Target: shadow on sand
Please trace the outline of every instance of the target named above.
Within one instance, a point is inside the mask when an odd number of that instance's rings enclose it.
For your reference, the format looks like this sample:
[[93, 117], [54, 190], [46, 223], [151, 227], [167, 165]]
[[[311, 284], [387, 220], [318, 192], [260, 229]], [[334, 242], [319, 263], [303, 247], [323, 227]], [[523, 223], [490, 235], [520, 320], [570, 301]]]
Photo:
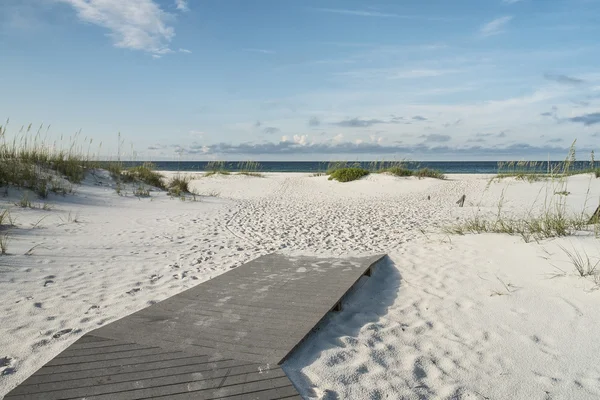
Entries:
[[316, 327], [311, 335], [296, 349], [282, 365], [285, 372], [296, 387], [303, 398], [312, 398], [316, 397], [329, 400], [336, 400], [340, 398], [337, 393], [326, 388], [320, 388], [319, 393], [314, 390], [315, 386], [302, 370], [303, 368], [313, 364], [329, 349], [346, 347], [346, 343], [356, 341], [361, 330], [366, 327], [377, 329], [377, 322], [387, 314], [388, 309], [396, 300], [402, 280], [398, 269], [388, 255], [376, 265], [371, 277], [364, 276], [342, 300], [342, 311], [329, 313], [327, 317]]

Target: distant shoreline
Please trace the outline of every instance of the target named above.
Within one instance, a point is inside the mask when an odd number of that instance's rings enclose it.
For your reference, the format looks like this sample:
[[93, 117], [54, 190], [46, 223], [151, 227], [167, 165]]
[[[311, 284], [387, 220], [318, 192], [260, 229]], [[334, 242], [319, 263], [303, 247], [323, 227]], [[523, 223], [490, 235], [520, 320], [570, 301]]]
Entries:
[[[498, 163], [508, 163], [504, 161], [382, 161], [387, 165], [403, 162], [408, 168], [415, 169], [425, 167], [441, 171], [446, 174], [499, 174]], [[330, 163], [343, 162], [349, 164], [358, 164], [362, 167], [368, 169], [374, 165], [375, 161], [256, 161], [259, 166], [257, 170], [264, 173], [269, 172], [298, 172], [307, 173], [326, 172]], [[167, 171], [199, 172], [212, 170], [209, 165], [210, 161], [123, 161], [125, 167], [149, 162], [153, 163], [156, 170]], [[233, 172], [241, 170], [240, 165], [245, 161], [225, 161], [225, 169]], [[573, 165], [574, 169], [584, 169], [590, 166], [590, 161], [576, 161]], [[548, 160], [544, 161], [537, 161], [539, 172], [543, 173], [547, 171]], [[565, 161], [550, 161], [551, 167]], [[377, 162], [379, 166], [383, 162]]]

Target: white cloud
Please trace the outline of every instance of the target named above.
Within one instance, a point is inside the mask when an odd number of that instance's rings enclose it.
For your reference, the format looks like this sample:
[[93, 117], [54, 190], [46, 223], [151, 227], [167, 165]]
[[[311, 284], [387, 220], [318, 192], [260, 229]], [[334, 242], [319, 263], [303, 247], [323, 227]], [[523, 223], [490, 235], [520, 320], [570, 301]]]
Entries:
[[116, 47], [149, 52], [157, 55], [166, 54], [172, 52], [167, 45], [175, 35], [174, 29], [167, 25], [172, 16], [161, 9], [157, 3], [151, 0], [57, 0], [70, 5], [76, 10], [78, 17], [82, 20], [108, 29]]
[[449, 21], [454, 19], [446, 17], [440, 17], [428, 15], [403, 15], [399, 14], [382, 12], [373, 10], [342, 9], [332, 8], [316, 8], [312, 10], [320, 12], [353, 16], [366, 17], [391, 18], [395, 18], [415, 20], [440, 21]]
[[495, 35], [503, 32], [503, 28], [512, 20], [513, 16], [504, 16], [495, 19], [489, 22], [482, 26], [480, 30], [480, 34], [485, 37]]
[[183, 53], [187, 53], [188, 54], [192, 53], [192, 51], [187, 49], [181, 48], [180, 47], [179, 52]]
[[189, 7], [187, 1], [188, 0], [175, 0], [175, 2], [177, 10], [184, 12], [185, 12], [189, 11]]

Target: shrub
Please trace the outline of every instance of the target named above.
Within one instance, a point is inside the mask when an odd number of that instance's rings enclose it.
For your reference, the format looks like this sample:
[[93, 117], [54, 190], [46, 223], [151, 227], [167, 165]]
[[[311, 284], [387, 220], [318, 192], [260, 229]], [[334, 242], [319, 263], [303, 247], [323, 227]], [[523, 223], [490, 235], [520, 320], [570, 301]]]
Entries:
[[348, 182], [352, 181], [357, 180], [369, 174], [369, 171], [361, 168], [340, 168], [342, 169], [337, 169], [332, 172], [329, 177], [329, 180], [336, 180], [340, 182]]
[[401, 177], [408, 177], [413, 175], [413, 171], [403, 167], [397, 166], [396, 167], [392, 167], [387, 169], [382, 170], [382, 172], [386, 172], [393, 175]]
[[149, 185], [155, 187], [162, 189], [167, 189], [163, 181], [163, 176], [155, 171], [154, 170], [154, 165], [151, 163], [145, 163], [140, 166], [133, 167], [122, 173], [122, 177], [123, 181], [128, 182], [141, 182]]
[[189, 176], [183, 176], [178, 174], [171, 179], [168, 184], [168, 191], [170, 195], [179, 197], [185, 195], [186, 193], [190, 193], [189, 186], [191, 179]]

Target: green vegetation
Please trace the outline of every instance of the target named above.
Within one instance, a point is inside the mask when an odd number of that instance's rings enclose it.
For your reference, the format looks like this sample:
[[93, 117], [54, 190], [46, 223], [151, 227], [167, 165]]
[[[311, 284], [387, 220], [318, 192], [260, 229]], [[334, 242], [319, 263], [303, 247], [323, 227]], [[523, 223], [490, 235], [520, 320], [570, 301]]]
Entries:
[[592, 276], [596, 277], [600, 275], [599, 272], [598, 267], [600, 264], [600, 260], [594, 261], [596, 262], [591, 261], [587, 253], [584, 252], [583, 255], [575, 249], [572, 252], [566, 249], [562, 246], [559, 246], [561, 249], [568, 257], [578, 273], [582, 277], [587, 277]]
[[161, 189], [166, 189], [166, 186], [163, 181], [164, 177], [160, 174], [154, 171], [154, 165], [151, 163], [144, 163], [142, 165], [130, 168], [122, 172], [120, 177], [122, 182], [129, 183], [138, 183], [140, 182]]
[[176, 197], [182, 197], [190, 193], [189, 186], [191, 179], [189, 176], [185, 176], [178, 174], [169, 181], [167, 186], [169, 195]]
[[532, 182], [583, 174], [594, 174], [596, 178], [600, 178], [600, 170], [595, 159], [594, 151], [591, 152], [589, 162], [582, 161], [578, 162], [576, 159], [576, 140], [571, 145], [567, 156], [564, 161], [558, 162], [521, 161], [499, 162], [497, 178], [499, 179], [511, 177], [520, 180]]
[[261, 167], [260, 163], [252, 161], [244, 161], [246, 162], [241, 162], [237, 164], [238, 174], [243, 175], [255, 177], [263, 177], [263, 174], [259, 172]]
[[381, 171], [381, 172], [390, 174], [395, 176], [402, 177], [408, 177], [413, 176], [413, 171], [409, 169], [402, 166], [395, 166], [393, 167], [387, 168]]
[[440, 171], [428, 168], [422, 168], [415, 171], [414, 172], [414, 176], [415, 176], [421, 179], [422, 178], [430, 178], [441, 179], [441, 180], [445, 179], [445, 175], [442, 173]]
[[[503, 212], [504, 192], [500, 198], [495, 218], [485, 218], [478, 214], [462, 222], [453, 225], [445, 229], [447, 233], [459, 234], [472, 233], [501, 233], [521, 236], [526, 242], [551, 238], [569, 236], [588, 227], [589, 217], [585, 211], [586, 207], [585, 203], [581, 213], [572, 213], [568, 212], [566, 200], [569, 194], [567, 178], [580, 173], [589, 173], [590, 169], [583, 170], [572, 168], [575, 161], [575, 142], [574, 142], [565, 161], [555, 165], [548, 174], [528, 174], [521, 171], [511, 176], [520, 177], [529, 180], [537, 179], [541, 176], [547, 182], [545, 186], [545, 196], [542, 207], [536, 207], [535, 202], [525, 216], [516, 217], [508, 215]], [[510, 168], [537, 168], [540, 163], [530, 162], [509, 163]], [[590, 168], [594, 163], [594, 156], [592, 152]], [[594, 228], [597, 232], [600, 224], [596, 223]], [[589, 186], [586, 201], [589, 197]]]
[[6, 255], [7, 253], [8, 245], [10, 238], [7, 233], [3, 234], [0, 234], [0, 255]]
[[361, 168], [352, 167], [350, 168], [343, 168], [335, 170], [329, 174], [329, 180], [336, 180], [340, 182], [348, 182], [352, 181], [357, 180], [367, 175], [369, 175], [369, 171]]
[[206, 177], [218, 174], [225, 175], [230, 175], [231, 173], [227, 169], [227, 165], [225, 161], [212, 161], [208, 163], [207, 164], [206, 169], [207, 171], [204, 176]]
[[386, 173], [400, 177], [409, 177], [414, 176], [420, 179], [425, 178], [445, 179], [444, 174], [439, 171], [428, 168], [412, 169], [408, 168], [408, 163], [404, 162], [395, 162], [375, 161], [368, 164], [368, 169], [363, 168], [360, 163], [356, 163], [350, 164], [346, 162], [333, 162], [328, 164], [327, 173], [331, 179], [339, 180], [338, 176], [342, 175], [342, 179], [350, 179], [343, 182], [345, 182], [358, 179], [370, 173]]
[[[68, 143], [64, 145], [62, 137], [60, 142], [49, 143], [46, 138], [49, 129], [49, 125], [45, 131], [43, 125], [38, 128], [37, 132], [33, 133], [31, 123], [27, 128], [22, 127], [12, 141], [7, 138], [7, 121], [6, 125], [0, 127], [0, 186], [11, 186], [31, 190], [41, 198], [46, 198], [50, 192], [61, 194], [72, 193], [72, 183], [79, 183], [83, 180], [86, 170], [91, 167], [89, 152], [92, 140], [84, 139], [83, 144], [79, 144], [79, 132], [70, 138]], [[86, 143], [88, 147], [87, 156], [83, 150]]]
[[400, 165], [384, 169], [379, 172], [384, 173], [388, 173], [400, 177], [407, 177], [414, 176], [420, 179], [426, 178], [445, 179], [445, 175], [439, 171], [429, 168], [423, 168], [415, 170], [412, 170]]

